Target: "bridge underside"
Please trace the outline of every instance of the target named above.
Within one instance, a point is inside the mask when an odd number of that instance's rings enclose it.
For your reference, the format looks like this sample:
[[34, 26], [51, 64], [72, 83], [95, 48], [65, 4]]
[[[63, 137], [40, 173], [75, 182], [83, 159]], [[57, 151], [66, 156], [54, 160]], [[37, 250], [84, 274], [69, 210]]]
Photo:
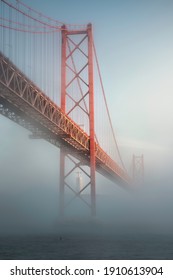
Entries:
[[[31, 131], [34, 137], [43, 138], [59, 148], [63, 147], [67, 154], [68, 153], [81, 161], [83, 165], [90, 165], [90, 156], [89, 152], [90, 146], [89, 136], [73, 121], [63, 113], [61, 109], [55, 104], [38, 88], [5, 57], [0, 52], [0, 113], [15, 122]], [[126, 172], [119, 167], [101, 148], [97, 143], [95, 143], [96, 151], [96, 170], [105, 177], [115, 183], [128, 188], [130, 180]]]

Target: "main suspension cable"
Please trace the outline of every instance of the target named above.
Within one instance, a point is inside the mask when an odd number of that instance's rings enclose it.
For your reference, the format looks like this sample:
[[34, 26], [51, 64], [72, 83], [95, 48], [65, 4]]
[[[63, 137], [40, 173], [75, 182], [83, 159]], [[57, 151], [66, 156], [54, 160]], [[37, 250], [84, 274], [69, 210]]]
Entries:
[[58, 28], [61, 29], [61, 27], [59, 26], [54, 26], [40, 20], [35, 18], [35, 17], [32, 16], [21, 10], [5, 0], [1, 0], [2, 2], [13, 9], [27, 17], [37, 22], [39, 22], [39, 23], [44, 25], [50, 28], [54, 28], [54, 29]]
[[105, 104], [108, 117], [112, 133], [115, 145], [117, 149], [118, 155], [121, 162], [122, 166], [126, 172], [126, 169], [124, 163], [122, 159], [118, 145], [115, 135], [114, 129], [113, 126], [111, 119], [110, 113], [108, 107], [107, 101], [102, 79], [101, 74], [100, 68], [99, 65], [98, 57], [97, 55], [95, 45], [93, 40], [93, 48], [96, 64], [98, 73], [101, 86], [102, 91]]

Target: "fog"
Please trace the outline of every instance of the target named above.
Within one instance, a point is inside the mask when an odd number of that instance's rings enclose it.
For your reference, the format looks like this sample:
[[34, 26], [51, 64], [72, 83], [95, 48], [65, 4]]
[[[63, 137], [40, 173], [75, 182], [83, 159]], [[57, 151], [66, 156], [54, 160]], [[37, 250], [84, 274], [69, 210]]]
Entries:
[[[1, 126], [1, 137], [0, 141], [1, 145], [0, 175], [1, 179], [0, 184], [0, 234], [33, 234], [37, 233], [42, 234], [52, 233], [57, 234], [89, 234], [100, 235], [136, 233], [137, 234], [169, 234], [173, 233], [173, 223], [172, 219], [173, 205], [172, 201], [173, 195], [173, 190], [172, 185], [173, 177], [171, 169], [172, 164], [170, 158], [164, 166], [166, 159], [160, 154], [160, 163], [152, 167], [152, 160], [148, 160], [148, 165], [145, 163], [146, 168], [145, 173], [145, 180], [143, 184], [139, 186], [133, 186], [132, 190], [127, 191], [97, 174], [97, 214], [96, 218], [90, 218], [90, 209], [78, 198], [72, 202], [66, 210], [65, 219], [62, 221], [59, 216], [59, 150], [55, 147], [43, 140], [30, 140], [28, 136], [29, 132], [6, 119], [2, 117]], [[74, 194], [67, 190], [66, 195], [66, 201], [70, 200]], [[89, 188], [83, 195], [84, 199], [89, 200]], [[74, 186], [75, 189], [76, 174], [74, 171]]]

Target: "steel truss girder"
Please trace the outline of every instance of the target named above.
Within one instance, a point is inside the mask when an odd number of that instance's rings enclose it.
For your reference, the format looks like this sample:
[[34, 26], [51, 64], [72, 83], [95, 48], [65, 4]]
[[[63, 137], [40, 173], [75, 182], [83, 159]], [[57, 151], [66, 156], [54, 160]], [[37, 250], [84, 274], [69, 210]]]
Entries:
[[[8, 59], [0, 52], [0, 96], [7, 104], [7, 108], [12, 105], [18, 113], [22, 113], [23, 117], [35, 122], [41, 126], [41, 130], [46, 131], [47, 134], [46, 139], [50, 138], [50, 142], [54, 145], [59, 146], [63, 146], [71, 153], [82, 158], [89, 166], [89, 150], [90, 144], [89, 137], [82, 129], [79, 125], [78, 125], [68, 116], [53, 102], [32, 82]], [[120, 168], [118, 164], [111, 159], [102, 149], [97, 143], [95, 143], [96, 163], [97, 171], [114, 182], [117, 181], [123, 186], [127, 186], [130, 180], [128, 175]]]

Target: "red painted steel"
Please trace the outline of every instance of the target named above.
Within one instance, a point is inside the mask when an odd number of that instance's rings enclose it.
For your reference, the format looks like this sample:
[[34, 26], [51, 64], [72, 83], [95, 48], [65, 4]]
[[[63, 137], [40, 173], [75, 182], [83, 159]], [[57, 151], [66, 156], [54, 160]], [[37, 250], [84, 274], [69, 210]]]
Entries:
[[64, 113], [66, 110], [66, 79], [66, 56], [67, 40], [67, 32], [65, 26], [63, 26], [62, 34], [61, 51], [61, 108], [63, 111]]
[[[0, 92], [1, 104], [7, 103], [9, 107], [13, 105], [15, 111], [22, 112], [23, 115], [37, 122], [48, 131], [57, 137], [57, 140], [65, 146], [75, 150], [76, 155], [81, 154], [83, 159], [88, 163], [89, 155], [89, 136], [68, 116], [53, 102], [13, 64], [0, 52]], [[108, 174], [115, 180], [119, 178], [122, 183], [129, 182], [130, 179], [127, 173], [114, 161], [103, 150], [96, 142], [96, 161], [97, 171], [102, 170], [101, 173], [105, 170], [108, 178]]]
[[[64, 113], [65, 113], [66, 109], [66, 94], [65, 96], [66, 88], [66, 49], [67, 45], [66, 32], [65, 26], [63, 26], [62, 34], [61, 53], [61, 108]], [[65, 152], [63, 147], [61, 147], [60, 150], [60, 170], [59, 189], [59, 205], [60, 211], [59, 209], [60, 217], [64, 217], [65, 194]]]
[[[75, 30], [67, 30], [65, 24], [62, 28], [62, 41], [61, 64], [61, 109], [68, 115], [73, 111], [79, 106], [89, 117], [89, 147], [90, 169], [90, 173], [89, 175], [90, 179], [90, 183], [86, 185], [91, 187], [90, 194], [91, 192], [91, 202], [90, 207], [92, 216], [96, 215], [96, 182], [95, 174], [96, 170], [95, 147], [96, 149], [95, 142], [94, 115], [94, 88], [93, 65], [93, 45], [92, 30], [92, 26], [90, 23], [85, 31], [86, 32]], [[70, 85], [77, 80], [80, 91], [81, 96], [80, 101], [76, 99], [67, 92]], [[76, 70], [75, 62], [73, 56], [78, 49], [81, 55], [87, 58], [87, 62], [82, 66], [80, 70]], [[66, 176], [64, 172], [60, 172], [60, 197], [64, 200], [64, 189], [66, 186], [73, 190], [73, 188], [66, 183], [65, 178]], [[74, 104], [71, 109], [67, 113], [66, 108], [66, 96], [73, 100]], [[71, 80], [67, 82], [67, 75], [68, 67], [73, 72], [74, 76]], [[88, 78], [85, 80], [79, 75], [88, 67]], [[82, 50], [80, 46], [87, 39], [87, 54]], [[79, 79], [88, 87], [87, 93], [83, 93], [83, 92]], [[85, 35], [80, 38], [79, 43], [74, 42], [74, 36]], [[60, 167], [61, 171], [65, 169], [65, 160], [62, 160], [63, 154], [61, 153], [61, 164], [64, 164], [64, 168]], [[89, 100], [88, 109], [85, 101], [85, 97], [89, 94]], [[83, 99], [85, 106], [85, 108], [80, 107], [80, 103]], [[68, 62], [71, 58], [72, 66], [69, 66]], [[74, 47], [71, 51], [70, 45], [70, 41]], [[64, 213], [64, 209], [61, 209], [60, 213]], [[61, 207], [63, 207], [64, 203], [60, 203]], [[69, 36], [73, 35], [73, 39]], [[71, 170], [75, 170], [76, 166]], [[80, 167], [79, 163], [77, 167]]]
[[[90, 166], [90, 136], [66, 114], [53, 102], [32, 82], [8, 59], [0, 52], [0, 113], [30, 130], [34, 132], [33, 127], [35, 127], [36, 132], [40, 131], [40, 136], [59, 148], [63, 147], [67, 153], [72, 155], [81, 161], [83, 165]], [[131, 181], [128, 175], [116, 162], [112, 160], [95, 141], [95, 148], [96, 170], [101, 174], [112, 181], [117, 183], [124, 187], [129, 188], [129, 184]]]
[[95, 148], [95, 132], [94, 113], [94, 86], [93, 59], [93, 43], [92, 26], [90, 23], [87, 30], [88, 34], [88, 66], [89, 86], [89, 114], [90, 134], [90, 163], [91, 191], [91, 212], [94, 217], [96, 214], [96, 177], [95, 173], [96, 169]]

